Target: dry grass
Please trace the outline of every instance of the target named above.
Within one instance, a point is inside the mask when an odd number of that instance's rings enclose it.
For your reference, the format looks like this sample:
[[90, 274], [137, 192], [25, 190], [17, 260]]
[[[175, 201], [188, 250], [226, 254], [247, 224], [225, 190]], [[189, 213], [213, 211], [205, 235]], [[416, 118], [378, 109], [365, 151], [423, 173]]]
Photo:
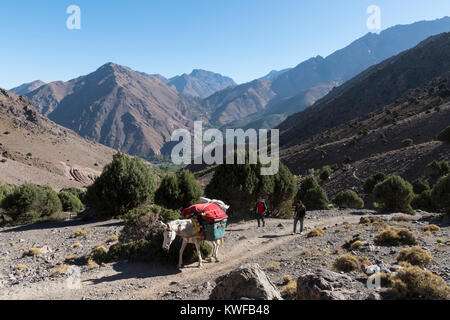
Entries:
[[26, 256], [37, 256], [41, 255], [41, 249], [39, 248], [32, 248], [30, 249], [24, 250], [24, 251], [23, 255]]
[[436, 225], [432, 224], [429, 225], [422, 228], [422, 229], [425, 233], [429, 234], [431, 233], [440, 231], [440, 227]]
[[364, 242], [358, 240], [358, 241], [353, 242], [350, 246], [350, 249], [353, 250], [357, 250], [362, 246], [364, 245]]
[[287, 284], [291, 282], [292, 280], [293, 282], [293, 277], [290, 275], [285, 275], [284, 277], [283, 275], [282, 282], [283, 284]]
[[16, 269], [20, 270], [24, 270], [29, 268], [24, 264], [18, 264], [16, 267]]
[[314, 229], [309, 232], [308, 232], [307, 236], [308, 238], [313, 237], [321, 237], [325, 234], [324, 233], [323, 229], [319, 228], [316, 228]]
[[407, 262], [411, 264], [411, 265], [423, 267], [433, 262], [433, 258], [428, 251], [427, 251], [423, 249], [418, 246], [414, 246], [416, 247], [402, 249], [397, 257], [397, 261], [400, 262]]
[[72, 247], [75, 248], [81, 247], [81, 245], [78, 241], [77, 243], [74, 243]]
[[399, 216], [394, 216], [392, 219], [392, 221], [401, 222], [408, 222], [412, 221], [412, 218], [410, 216], [406, 215], [397, 215]]
[[294, 300], [297, 294], [297, 283], [294, 281], [291, 282], [283, 287], [280, 293], [284, 299], [287, 299]]
[[264, 267], [265, 270], [272, 271], [278, 271], [282, 268], [281, 267], [279, 262], [272, 262], [268, 264]]
[[83, 236], [83, 237], [87, 236], [87, 232], [85, 230], [79, 229], [77, 230], [76, 230], [74, 234], [76, 236], [74, 237], [79, 237]]
[[364, 267], [371, 265], [371, 263], [366, 257], [362, 256], [356, 256], [350, 253], [342, 255], [336, 259], [333, 265], [333, 266], [336, 271], [343, 272], [349, 272], [357, 270], [361, 270]]
[[114, 236], [110, 236], [107, 240], [107, 243], [115, 242], [118, 241], [118, 236], [116, 235], [112, 235]]
[[393, 246], [404, 245], [416, 245], [417, 241], [412, 232], [405, 228], [388, 227], [380, 232], [381, 233], [376, 236], [374, 240], [377, 245]]
[[99, 264], [97, 264], [94, 260], [90, 259], [88, 259], [86, 267], [88, 270], [95, 269], [100, 267]]
[[59, 275], [67, 273], [68, 269], [69, 271], [70, 266], [63, 264], [61, 264], [61, 265], [54, 268], [53, 270], [53, 274], [55, 275]]
[[445, 280], [429, 271], [426, 271], [417, 266], [412, 266], [401, 269], [398, 273], [391, 277], [392, 293], [397, 299], [448, 299], [450, 294], [450, 288], [445, 281]]

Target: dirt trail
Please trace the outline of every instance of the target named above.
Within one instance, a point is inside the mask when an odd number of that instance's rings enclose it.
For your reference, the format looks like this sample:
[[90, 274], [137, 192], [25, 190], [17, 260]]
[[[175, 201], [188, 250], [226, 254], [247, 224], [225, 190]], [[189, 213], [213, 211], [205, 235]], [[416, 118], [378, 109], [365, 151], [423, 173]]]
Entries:
[[[186, 266], [180, 271], [176, 267], [171, 267], [141, 263], [131, 263], [124, 261], [113, 263], [94, 271], [81, 272], [81, 289], [69, 289], [67, 278], [50, 281], [43, 281], [22, 286], [0, 289], [0, 299], [144, 299], [150, 297], [161, 299], [166, 292], [170, 291], [174, 284], [179, 287], [190, 287], [194, 288], [208, 281], [212, 281], [218, 276], [224, 274], [253, 259], [270, 253], [269, 251], [290, 241], [296, 237], [301, 237], [306, 239], [305, 235], [291, 235], [292, 224], [290, 220], [268, 219], [265, 228], [257, 228], [254, 221], [231, 225], [227, 229], [225, 240], [225, 246], [219, 250], [221, 261], [217, 263], [205, 261], [202, 269], [197, 269], [197, 263]], [[319, 227], [330, 227], [346, 223], [357, 223], [362, 215], [342, 214], [343, 215], [322, 218], [318, 219], [314, 217], [306, 222], [308, 229]]]

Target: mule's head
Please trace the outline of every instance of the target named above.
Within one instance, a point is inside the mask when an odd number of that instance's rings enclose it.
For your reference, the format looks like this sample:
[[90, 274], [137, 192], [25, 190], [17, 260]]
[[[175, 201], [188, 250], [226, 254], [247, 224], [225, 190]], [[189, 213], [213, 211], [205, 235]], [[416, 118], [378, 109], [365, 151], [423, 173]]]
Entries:
[[163, 238], [164, 238], [163, 244], [162, 246], [164, 250], [169, 251], [170, 246], [173, 241], [175, 240], [176, 236], [176, 232], [173, 230], [172, 230], [170, 225], [166, 224], [161, 222], [161, 224], [164, 228]]

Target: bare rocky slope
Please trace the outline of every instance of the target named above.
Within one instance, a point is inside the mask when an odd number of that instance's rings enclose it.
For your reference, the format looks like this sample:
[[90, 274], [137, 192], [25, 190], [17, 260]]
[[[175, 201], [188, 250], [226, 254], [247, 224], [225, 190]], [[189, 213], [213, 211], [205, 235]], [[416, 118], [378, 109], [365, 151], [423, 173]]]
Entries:
[[89, 185], [100, 174], [103, 167], [110, 162], [115, 151], [98, 143], [83, 139], [71, 130], [61, 127], [40, 114], [36, 110], [27, 97], [13, 94], [0, 88], [0, 156], [3, 161], [0, 164], [0, 181], [4, 183], [19, 185], [25, 182], [29, 182], [40, 185], [49, 185], [57, 189], [69, 186], [81, 187]]

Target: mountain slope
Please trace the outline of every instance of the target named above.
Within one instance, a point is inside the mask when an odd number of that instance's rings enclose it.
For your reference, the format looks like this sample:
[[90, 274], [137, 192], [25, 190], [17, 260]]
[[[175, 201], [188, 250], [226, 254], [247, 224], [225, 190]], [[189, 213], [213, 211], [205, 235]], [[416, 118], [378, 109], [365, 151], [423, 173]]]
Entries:
[[72, 129], [82, 136], [133, 155], [137, 155], [147, 158], [159, 153], [164, 144], [170, 140], [171, 133], [176, 129], [188, 128], [199, 114], [196, 108], [196, 102], [182, 95], [158, 79], [109, 62], [89, 75], [80, 77], [67, 82], [61, 82], [51, 83], [28, 94], [32, 102], [36, 105], [38, 110], [60, 125]]
[[46, 83], [40, 80], [37, 80], [32, 82], [23, 84], [17, 87], [10, 89], [9, 92], [20, 95], [23, 95], [35, 90], [40, 87], [46, 84]]
[[169, 86], [175, 87], [179, 92], [189, 96], [204, 98], [208, 97], [216, 92], [224, 89], [231, 86], [235, 86], [236, 84], [231, 78], [220, 75], [220, 74], [198, 69], [194, 69], [189, 75], [185, 74], [178, 76], [172, 78], [167, 82]]
[[98, 143], [85, 140], [70, 130], [56, 124], [40, 114], [25, 96], [18, 96], [0, 88], [0, 156], [4, 161], [0, 162], [0, 182], [18, 185], [27, 182], [42, 185], [47, 184], [57, 189], [69, 186], [81, 187], [89, 185], [100, 174], [103, 167], [110, 162], [115, 151]]
[[450, 70], [450, 32], [427, 39], [416, 47], [370, 68], [346, 83], [340, 87], [336, 88], [321, 100], [307, 109], [291, 116], [279, 126], [280, 132], [280, 144], [286, 146], [294, 145], [311, 136], [346, 122], [366, 115], [392, 102], [410, 89], [418, 87]]
[[[379, 34], [370, 33], [355, 41], [346, 47], [333, 53], [325, 58], [318, 56], [305, 61], [272, 79], [270, 85], [266, 85], [263, 91], [267, 91], [268, 86], [273, 94], [266, 99], [260, 100], [258, 105], [252, 104], [250, 110], [246, 112], [246, 104], [236, 105], [241, 101], [245, 103], [246, 99], [241, 99], [237, 94], [248, 95], [249, 93], [239, 86], [235, 87], [234, 99], [235, 103], [234, 109], [244, 111], [236, 116], [242, 126], [249, 127], [252, 122], [264, 123], [266, 118], [275, 118], [282, 119], [305, 108], [304, 97], [301, 93], [307, 91], [315, 86], [333, 83], [342, 84], [369, 67], [415, 46], [430, 36], [450, 31], [450, 16], [432, 21], [423, 21], [408, 25], [395, 26], [383, 31]], [[256, 110], [260, 113], [256, 121], [252, 111]], [[222, 108], [223, 102], [219, 101], [216, 109]], [[317, 95], [315, 101], [324, 96]], [[256, 95], [263, 96], [262, 94], [252, 93]], [[208, 107], [214, 109], [213, 105]], [[254, 103], [258, 103], [256, 99]]]

